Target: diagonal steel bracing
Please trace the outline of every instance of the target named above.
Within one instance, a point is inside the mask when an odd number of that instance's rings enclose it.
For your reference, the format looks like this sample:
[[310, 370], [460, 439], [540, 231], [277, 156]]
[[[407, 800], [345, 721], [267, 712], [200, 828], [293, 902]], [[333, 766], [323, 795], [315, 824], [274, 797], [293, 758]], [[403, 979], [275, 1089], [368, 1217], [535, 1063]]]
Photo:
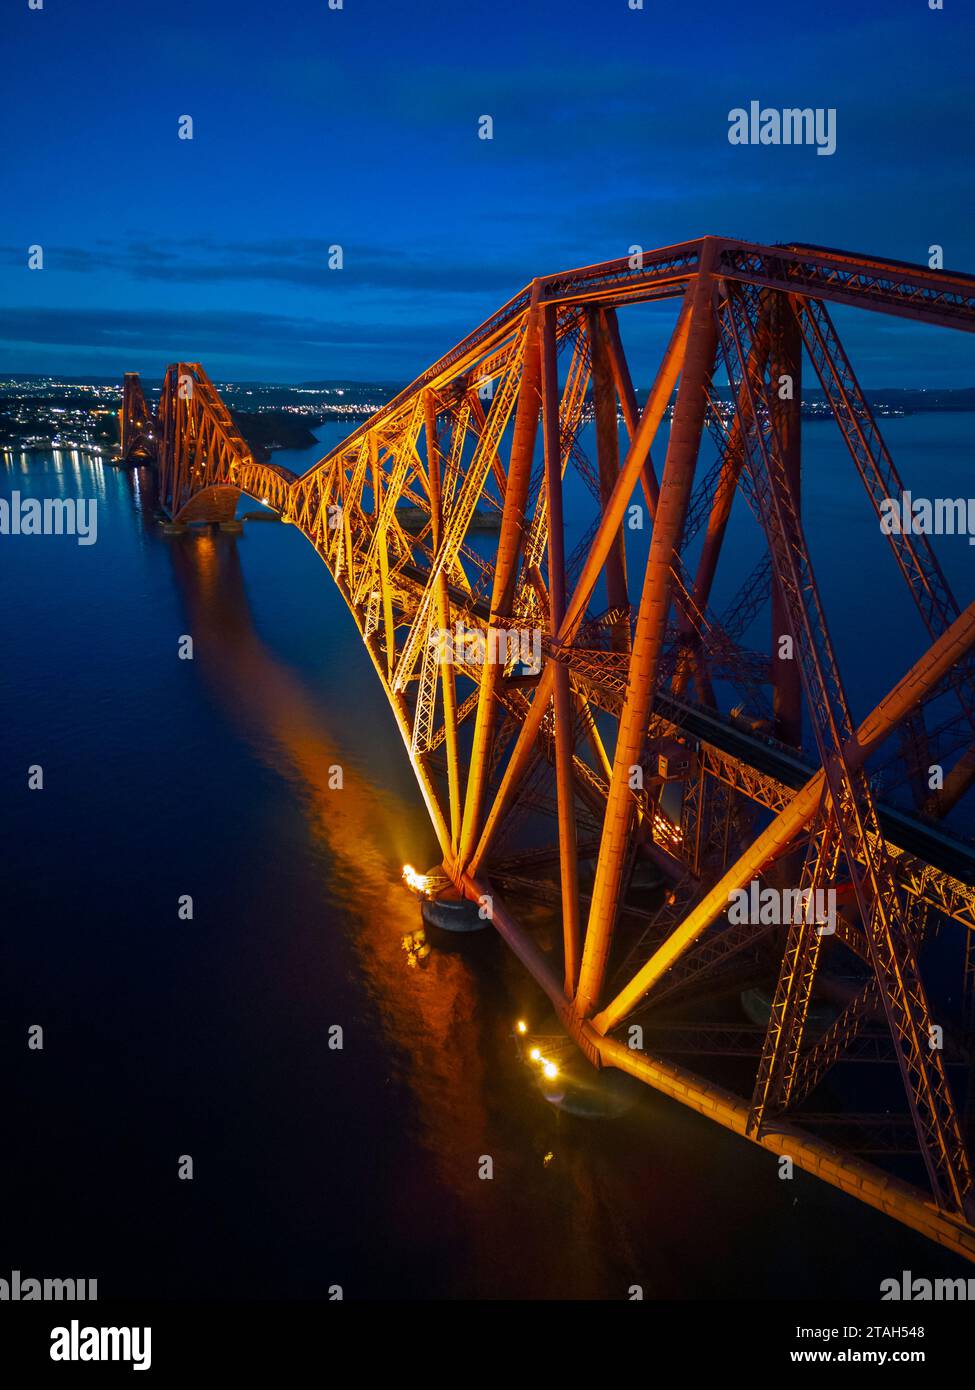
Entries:
[[[975, 327], [973, 277], [800, 245], [768, 247], [711, 237], [534, 280], [300, 477], [255, 456], [199, 363], [174, 364], [151, 411], [137, 374], [126, 375], [119, 421], [123, 459], [156, 461], [162, 505], [175, 521], [228, 520], [242, 491], [264, 502], [303, 533], [326, 563], [351, 611], [414, 768], [450, 881], [465, 895], [495, 899], [494, 925], [545, 991], [560, 1021], [593, 1064], [622, 1068], [770, 1150], [782, 1153], [955, 1250], [975, 1255], [969, 1166], [941, 1053], [928, 1045], [936, 1020], [917, 959], [951, 932], [965, 934], [958, 998], [975, 998], [975, 856], [951, 827], [975, 776], [975, 756], [963, 751], [925, 814], [949, 818], [943, 831], [909, 810], [878, 806], [865, 764], [891, 737], [911, 724], [898, 760], [923, 758], [924, 704], [947, 694], [972, 728], [975, 608], [957, 603], [929, 539], [895, 534], [888, 539], [932, 644], [859, 727], [854, 727], [803, 531], [800, 477], [803, 344], [874, 509], [903, 486], [827, 312], [836, 303], [971, 332]], [[843, 1055], [858, 1056], [884, 1018], [930, 1190], [916, 1189], [802, 1133], [789, 1118]], [[739, 1098], [609, 1036], [637, 1010], [660, 1037], [672, 998], [691, 1011], [710, 989], [767, 960], [776, 981], [761, 1050], [736, 1048], [758, 1064], [752, 1088]], [[799, 890], [838, 885], [847, 896], [833, 936], [796, 921], [782, 931], [724, 922], [730, 893], [756, 877]], [[710, 608], [738, 495], [758, 525], [760, 553], [721, 621]], [[625, 310], [670, 299], [677, 317], [657, 370], [635, 369], [624, 346]], [[813, 1000], [838, 950], [855, 963], [863, 982], [831, 1026], [814, 1025]], [[535, 896], [556, 915], [556, 948], [543, 952], [491, 879], [516, 892], [523, 859]], [[445, 660], [442, 636], [459, 626], [489, 646], [493, 634], [509, 645], [496, 661], [460, 652]], [[837, 1136], [871, 1129], [861, 1106], [815, 1119]], [[528, 671], [509, 646], [521, 630], [538, 632], [542, 669]], [[669, 411], [674, 411], [659, 481], [650, 450]], [[640, 899], [635, 866], [663, 875], [657, 899]], [[693, 481], [705, 433], [718, 455]], [[644, 538], [627, 531], [634, 501], [642, 506]], [[667, 778], [676, 785], [680, 809], [667, 811]], [[716, 359], [728, 370], [729, 392], [717, 384]], [[763, 620], [760, 652], [744, 647]], [[795, 659], [780, 655], [781, 636], [790, 637]]]

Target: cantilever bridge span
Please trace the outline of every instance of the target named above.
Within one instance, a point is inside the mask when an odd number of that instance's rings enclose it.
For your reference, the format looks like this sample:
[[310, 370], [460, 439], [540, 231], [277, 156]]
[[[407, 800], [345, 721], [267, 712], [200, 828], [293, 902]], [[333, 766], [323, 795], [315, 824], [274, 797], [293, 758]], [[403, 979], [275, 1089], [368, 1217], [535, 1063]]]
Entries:
[[[156, 411], [149, 410], [137, 374], [127, 374], [121, 416], [122, 456], [156, 460], [164, 509], [176, 521], [229, 519], [242, 491], [270, 505], [305, 534], [326, 563], [354, 618], [403, 738], [442, 851], [445, 880], [470, 899], [490, 901], [493, 924], [550, 998], [563, 1026], [594, 1065], [619, 1068], [975, 1261], [975, 1190], [969, 1146], [975, 994], [975, 850], [952, 826], [975, 777], [975, 602], [955, 598], [929, 536], [882, 529], [883, 502], [906, 491], [826, 307], [833, 304], [975, 330], [975, 278], [798, 245], [768, 247], [711, 237], [535, 280], [301, 477], [256, 459], [199, 364], [171, 366]], [[810, 363], [877, 524], [876, 545], [887, 547], [928, 644], [862, 721], [854, 723], [803, 528], [800, 401]], [[616, 311], [660, 299], [679, 299], [676, 325], [642, 404], [635, 389]], [[749, 886], [836, 895], [831, 921], [738, 919], [728, 903]], [[756, 564], [720, 616], [712, 605], [722, 545], [734, 502], [754, 532]], [[542, 668], [528, 674], [506, 642], [499, 661], [475, 660], [476, 645], [456, 646], [448, 663], [437, 636], [458, 626], [480, 632], [540, 631]], [[517, 912], [529, 897], [547, 903], [559, 942], [547, 950]], [[589, 527], [570, 549], [563, 503], [570, 485], [589, 494]], [[728, 1002], [767, 979], [767, 1017], [746, 1027]], [[652, 458], [655, 436], [671, 413], [662, 464]], [[767, 609], [764, 651], [746, 644]], [[647, 518], [648, 543], [631, 530], [636, 504]], [[486, 509], [499, 520], [490, 542], [477, 528]], [[594, 420], [595, 464], [580, 438]], [[868, 607], [860, 605], [861, 641], [869, 642]], [[927, 773], [944, 764], [942, 786]]]

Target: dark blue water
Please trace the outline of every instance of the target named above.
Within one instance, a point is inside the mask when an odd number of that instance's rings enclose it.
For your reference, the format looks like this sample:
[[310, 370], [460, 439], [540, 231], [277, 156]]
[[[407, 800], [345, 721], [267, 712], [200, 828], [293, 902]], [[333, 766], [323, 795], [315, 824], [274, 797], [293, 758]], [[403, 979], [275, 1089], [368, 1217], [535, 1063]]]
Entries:
[[[648, 1297], [876, 1297], [879, 1281], [906, 1268], [935, 1277], [959, 1271], [951, 1257], [812, 1179], [778, 1180], [774, 1159], [648, 1091], [621, 1120], [592, 1123], [558, 1113], [541, 1098], [513, 1052], [511, 1021], [543, 1013], [533, 985], [490, 932], [433, 955], [424, 970], [409, 970], [400, 937], [418, 924], [415, 905], [397, 881], [402, 862], [432, 863], [435, 844], [400, 741], [352, 621], [314, 550], [290, 527], [248, 522], [243, 538], [205, 534], [165, 538], [153, 521], [152, 474], [116, 472], [85, 456], [8, 458], [0, 474], [2, 493], [98, 497], [98, 543], [85, 549], [68, 537], [0, 538], [2, 903], [0, 1025], [5, 1097], [0, 1272], [99, 1278], [100, 1296], [323, 1298], [335, 1283], [351, 1298], [621, 1298], [638, 1282]], [[849, 614], [841, 633], [856, 702], [863, 707], [912, 660], [923, 638], [878, 602], [875, 532], [839, 451], [807, 429], [806, 512], [826, 596]], [[970, 490], [970, 417], [917, 416], [886, 427], [906, 473], [936, 467], [959, 495]], [[941, 548], [965, 601], [971, 594], [971, 552], [961, 539]], [[27, 766], [43, 765], [44, 790], [27, 790]], [[44, 1026], [44, 1051], [27, 1050], [27, 1029]], [[883, 656], [856, 661], [868, 630]], [[181, 635], [193, 635], [194, 661], [177, 659]], [[477, 1179], [480, 1156], [493, 1156], [494, 1181]], [[193, 1156], [194, 1180], [177, 1179], [180, 1156]], [[343, 765], [344, 789], [329, 790], [329, 767]], [[179, 920], [178, 899], [193, 896], [193, 921]], [[329, 1048], [333, 1025], [344, 1029], [343, 1050]]]

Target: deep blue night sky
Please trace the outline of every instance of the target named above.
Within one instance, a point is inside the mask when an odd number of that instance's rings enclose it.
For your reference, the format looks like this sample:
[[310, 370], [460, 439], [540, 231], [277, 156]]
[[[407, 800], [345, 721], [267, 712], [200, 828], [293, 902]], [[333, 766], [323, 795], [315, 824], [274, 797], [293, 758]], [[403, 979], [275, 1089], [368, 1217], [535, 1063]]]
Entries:
[[[947, 267], [975, 270], [970, 73], [975, 21], [960, 0], [932, 13], [926, 0], [705, 3], [687, 6], [651, 0], [634, 13], [625, 0], [349, 0], [336, 12], [323, 0], [202, 0], [188, 5], [48, 0], [40, 12], [12, 0], [5, 16], [3, 134], [8, 170], [0, 247], [0, 371], [118, 374], [129, 368], [157, 375], [175, 357], [200, 359], [214, 375], [294, 381], [335, 377], [408, 380], [534, 275], [713, 232], [765, 241], [799, 240], [926, 262], [930, 244], [942, 244]], [[865, 385], [975, 386], [975, 340], [873, 315], [839, 318]], [[836, 107], [839, 148], [830, 158], [808, 147], [732, 147], [727, 112], [754, 99], [768, 106]], [[635, 342], [653, 346], [663, 327], [652, 310], [633, 328]], [[30, 244], [44, 247], [44, 271], [25, 268]], [[328, 271], [327, 247], [343, 246], [345, 269]], [[495, 140], [477, 139], [477, 119], [494, 116]], [[193, 116], [194, 140], [177, 139], [178, 117]]]

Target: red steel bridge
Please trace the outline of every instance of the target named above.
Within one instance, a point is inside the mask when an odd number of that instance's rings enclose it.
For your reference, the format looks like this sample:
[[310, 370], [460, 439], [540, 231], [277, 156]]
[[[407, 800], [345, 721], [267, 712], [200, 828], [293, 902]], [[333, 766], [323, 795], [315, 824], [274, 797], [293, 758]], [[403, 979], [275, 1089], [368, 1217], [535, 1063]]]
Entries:
[[[154, 413], [135, 374], [126, 374], [120, 426], [123, 458], [156, 462], [163, 508], [174, 522], [231, 519], [242, 491], [272, 506], [316, 547], [348, 605], [402, 736], [443, 855], [440, 889], [489, 905], [493, 925], [548, 996], [566, 1032], [596, 1068], [618, 1068], [970, 1259], [975, 1259], [975, 1194], [970, 1150], [975, 986], [975, 849], [954, 826], [975, 776], [975, 602], [952, 592], [930, 536], [883, 531], [882, 503], [906, 490], [840, 341], [828, 305], [898, 316], [953, 330], [975, 330], [975, 278], [803, 245], [766, 246], [710, 237], [533, 281], [301, 477], [256, 458], [199, 363], [170, 366]], [[803, 530], [800, 405], [803, 372], [824, 391], [849, 469], [919, 621], [916, 657], [859, 723], [852, 716], [831, 631], [871, 643], [870, 609], [888, 596], [858, 593], [856, 555], [849, 556], [850, 606], [837, 617], [827, 615]], [[673, 298], [676, 322], [650, 388], [640, 400], [621, 336], [618, 310]], [[834, 931], [805, 920], [736, 922], [731, 894], [753, 884], [835, 892]], [[485, 635], [541, 631], [541, 669], [527, 672], [503, 641], [501, 660], [479, 661], [467, 646], [446, 663], [436, 637], [460, 623]], [[753, 535], [753, 568], [721, 614], [711, 601], [733, 504]], [[570, 486], [588, 497], [589, 529], [569, 547], [563, 499]], [[767, 1019], [744, 1025], [739, 991], [765, 979]], [[594, 420], [595, 462], [582, 449], [581, 430]], [[764, 650], [744, 643], [763, 611]], [[943, 764], [943, 785], [930, 789], [928, 769]], [[664, 418], [669, 417], [665, 448], [651, 455]], [[636, 504], [648, 521], [642, 537], [632, 524]], [[544, 944], [537, 927], [541, 910], [553, 928]]]

